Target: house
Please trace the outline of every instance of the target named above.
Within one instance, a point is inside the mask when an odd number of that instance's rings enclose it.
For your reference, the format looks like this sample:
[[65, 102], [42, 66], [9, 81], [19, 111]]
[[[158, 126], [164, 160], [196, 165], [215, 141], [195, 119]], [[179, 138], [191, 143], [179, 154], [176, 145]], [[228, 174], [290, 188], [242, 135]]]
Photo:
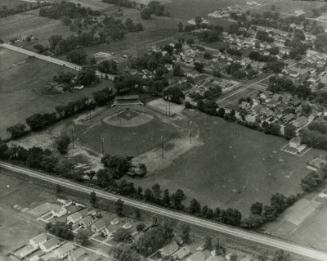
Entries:
[[177, 251], [179, 247], [175, 241], [172, 241], [172, 242], [164, 247], [159, 251], [162, 257], [168, 257], [172, 255]]
[[54, 252], [54, 256], [60, 259], [62, 259], [68, 256], [76, 247], [73, 243], [69, 242], [66, 243], [61, 246], [62, 247], [57, 248]]
[[37, 250], [32, 246], [30, 245], [26, 245], [15, 252], [15, 256], [21, 259], [22, 259], [33, 253], [33, 252]]
[[93, 224], [92, 223], [91, 230], [94, 233], [98, 233], [102, 231], [106, 228], [106, 224], [104, 220], [102, 219], [101, 219], [97, 221]]
[[189, 248], [187, 247], [183, 247], [176, 252], [175, 253], [173, 256], [174, 259], [178, 260], [182, 260], [186, 258], [191, 253]]
[[53, 217], [61, 217], [67, 214], [68, 213], [67, 209], [63, 206], [62, 207], [57, 209], [52, 209], [51, 211], [51, 215], [52, 213]]
[[296, 127], [298, 129], [304, 127], [308, 122], [308, 121], [307, 117], [303, 116], [302, 116], [298, 118], [292, 122], [292, 125]]
[[70, 224], [75, 224], [81, 220], [81, 218], [82, 220], [84, 216], [84, 212], [80, 211], [78, 212], [76, 212], [67, 217], [67, 223]]
[[51, 251], [60, 246], [61, 242], [56, 238], [53, 238], [45, 242], [40, 244], [40, 249], [45, 252], [47, 253]]
[[84, 248], [78, 248], [68, 254], [68, 261], [79, 261], [83, 260], [83, 256], [87, 255], [87, 253]]
[[197, 252], [193, 254], [187, 258], [187, 261], [205, 261], [206, 259], [206, 257], [204, 253], [202, 252]]
[[79, 225], [84, 228], [87, 228], [88, 227], [95, 222], [95, 219], [91, 216], [87, 216], [85, 217], [79, 221]]
[[39, 248], [39, 245], [46, 242], [48, 239], [48, 235], [45, 233], [41, 233], [43, 234], [40, 234], [33, 238], [29, 240], [29, 244], [36, 249]]

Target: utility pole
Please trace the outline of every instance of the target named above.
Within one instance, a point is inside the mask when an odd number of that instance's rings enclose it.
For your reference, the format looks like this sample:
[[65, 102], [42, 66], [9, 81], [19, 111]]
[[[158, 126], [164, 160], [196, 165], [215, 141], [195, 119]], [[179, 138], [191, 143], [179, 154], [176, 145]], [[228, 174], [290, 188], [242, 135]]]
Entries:
[[164, 139], [162, 135], [161, 138], [161, 144], [162, 156], [162, 160], [164, 157]]
[[73, 125], [71, 132], [72, 140], [72, 145], [74, 149], [75, 147], [75, 129]]
[[191, 133], [192, 135], [191, 131], [192, 121], [190, 121], [189, 124], [189, 140], [191, 144], [192, 142], [192, 136]]
[[104, 150], [104, 143], [105, 139], [102, 137], [100, 138], [101, 146], [101, 151], [104, 156], [105, 151]]

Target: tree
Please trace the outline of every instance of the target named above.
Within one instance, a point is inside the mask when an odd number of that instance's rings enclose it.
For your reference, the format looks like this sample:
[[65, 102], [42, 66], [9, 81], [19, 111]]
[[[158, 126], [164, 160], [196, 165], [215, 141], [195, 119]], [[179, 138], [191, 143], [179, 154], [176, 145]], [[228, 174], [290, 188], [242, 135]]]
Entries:
[[63, 135], [57, 139], [56, 142], [57, 149], [60, 153], [64, 155], [65, 154], [67, 154], [68, 150], [68, 148], [71, 142], [70, 138], [66, 135]]
[[144, 8], [141, 12], [141, 17], [142, 19], [147, 20], [151, 19], [151, 15], [152, 15], [151, 9], [147, 8]]
[[183, 224], [181, 228], [181, 237], [183, 241], [183, 242], [188, 243], [189, 243], [190, 239], [190, 233], [191, 229], [189, 225], [185, 224]]
[[55, 50], [56, 47], [58, 43], [62, 40], [62, 36], [60, 35], [53, 35], [48, 39], [50, 47], [51, 50]]
[[194, 65], [194, 69], [196, 70], [200, 73], [202, 73], [204, 70], [204, 64], [200, 62], [195, 62]]
[[226, 251], [225, 247], [223, 247], [219, 239], [216, 239], [214, 244], [214, 248], [215, 254], [216, 256], [223, 255], [223, 256], [225, 255]]
[[164, 90], [163, 95], [164, 99], [167, 100], [168, 100], [177, 104], [181, 104], [183, 99], [185, 98], [185, 96], [181, 89], [177, 87], [173, 86], [174, 87], [169, 87]]
[[142, 260], [140, 256], [135, 249], [134, 249], [128, 244], [119, 244], [115, 246], [114, 246], [111, 251], [112, 251], [113, 257], [119, 261], [140, 261]]
[[116, 62], [112, 60], [104, 60], [106, 61], [102, 61], [98, 66], [98, 70], [101, 72], [109, 74], [117, 74], [118, 70], [118, 67]]
[[182, 202], [185, 198], [185, 195], [183, 191], [184, 190], [179, 189], [172, 195], [171, 199], [172, 201], [172, 205], [175, 209], [180, 210], [184, 208], [184, 205], [183, 207]]
[[42, 54], [43, 53], [48, 49], [41, 44], [37, 44], [32, 47], [37, 51], [37, 52]]
[[60, 185], [58, 184], [56, 184], [56, 190], [55, 188], [56, 193], [55, 191], [56, 195], [59, 195], [62, 191], [62, 189]]
[[27, 125], [19, 123], [11, 127], [7, 128], [7, 132], [11, 134], [11, 138], [14, 139], [15, 139], [19, 138], [23, 136], [27, 133], [26, 126]]
[[99, 80], [94, 69], [88, 68], [83, 68], [82, 70], [78, 72], [77, 79], [77, 83], [81, 85], [86, 86], [86, 87], [98, 82]]
[[87, 246], [90, 242], [89, 241], [89, 236], [87, 231], [83, 230], [79, 230], [76, 235], [75, 237], [75, 241], [83, 246]]
[[152, 187], [153, 197], [154, 203], [160, 204], [161, 200], [161, 188], [159, 184], [154, 184]]
[[261, 215], [263, 210], [263, 204], [259, 202], [255, 202], [257, 203], [252, 204], [251, 209], [251, 213], [254, 215]]
[[181, 77], [185, 75], [180, 65], [178, 64], [174, 64], [173, 69], [173, 75], [179, 77]]
[[212, 238], [210, 236], [206, 236], [205, 239], [203, 247], [204, 250], [208, 250], [211, 251], [213, 246], [212, 243]]
[[90, 193], [90, 204], [93, 206], [91, 207], [95, 207], [97, 202], [97, 199], [96, 194], [94, 191]]
[[291, 261], [291, 257], [290, 254], [287, 253], [281, 250], [280, 250], [276, 251], [276, 252], [272, 260], [273, 261]]
[[80, 50], [72, 50], [67, 56], [68, 61], [72, 62], [73, 63], [77, 63], [75, 64], [81, 65], [85, 64], [87, 60], [87, 55], [84, 51]]
[[178, 25], [178, 30], [179, 32], [183, 32], [184, 30], [184, 26], [182, 22], [179, 22]]
[[284, 135], [287, 139], [291, 139], [295, 137], [296, 135], [296, 127], [294, 125], [290, 124], [286, 126], [284, 130]]
[[192, 199], [190, 203], [189, 209], [189, 213], [192, 215], [199, 215], [201, 211], [201, 206], [199, 202], [195, 199]]
[[170, 207], [171, 202], [170, 201], [170, 197], [169, 190], [167, 189], [165, 190], [164, 191], [164, 195], [162, 201], [163, 206], [168, 207]]
[[119, 228], [113, 235], [113, 240], [117, 243], [130, 243], [132, 239], [132, 236], [130, 231], [126, 229], [122, 228]]
[[46, 230], [50, 233], [56, 236], [66, 240], [72, 240], [74, 239], [74, 235], [72, 231], [71, 232], [71, 227], [65, 223], [57, 222], [55, 223], [47, 223], [46, 226]]
[[124, 202], [120, 199], [118, 199], [115, 203], [115, 211], [118, 216], [123, 216], [124, 204]]

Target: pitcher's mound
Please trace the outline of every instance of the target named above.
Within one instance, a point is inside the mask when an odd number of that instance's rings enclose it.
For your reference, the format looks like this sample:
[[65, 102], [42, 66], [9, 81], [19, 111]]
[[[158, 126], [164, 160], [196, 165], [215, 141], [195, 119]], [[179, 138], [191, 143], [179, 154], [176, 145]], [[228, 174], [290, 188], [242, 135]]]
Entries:
[[110, 125], [117, 127], [135, 127], [146, 124], [152, 120], [153, 120], [154, 116], [144, 112], [128, 109], [126, 109], [119, 112], [109, 116], [102, 120], [107, 124]]

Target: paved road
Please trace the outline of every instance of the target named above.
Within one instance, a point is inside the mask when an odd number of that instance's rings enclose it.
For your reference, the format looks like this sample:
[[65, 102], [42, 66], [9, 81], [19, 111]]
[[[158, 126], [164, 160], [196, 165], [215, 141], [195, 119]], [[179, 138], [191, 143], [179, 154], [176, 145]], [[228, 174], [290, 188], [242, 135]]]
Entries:
[[[72, 69], [76, 71], [80, 71], [83, 67], [76, 64], [75, 64], [56, 58], [49, 56], [44, 55], [31, 51], [27, 50], [23, 48], [12, 45], [7, 43], [2, 43], [4, 44], [0, 44], [0, 47], [2, 47], [12, 51], [24, 54], [47, 62], [66, 67]], [[114, 80], [115, 76], [110, 74], [105, 74], [98, 71], [96, 71], [97, 76], [104, 79]]]
[[305, 257], [322, 261], [327, 261], [327, 253], [307, 247], [302, 246], [280, 239], [266, 235], [253, 232], [232, 227], [212, 222], [185, 214], [169, 210], [134, 200], [119, 196], [99, 190], [90, 188], [86, 186], [82, 185], [63, 179], [57, 177], [53, 177], [40, 172], [35, 171], [10, 164], [4, 162], [0, 162], [0, 168], [2, 168], [51, 183], [55, 185], [57, 184], [64, 187], [77, 191], [89, 194], [93, 191], [97, 194], [97, 197], [113, 201], [120, 199], [124, 201], [126, 205], [134, 207], [159, 215], [177, 220], [208, 229], [255, 243], [261, 244], [279, 249]]

